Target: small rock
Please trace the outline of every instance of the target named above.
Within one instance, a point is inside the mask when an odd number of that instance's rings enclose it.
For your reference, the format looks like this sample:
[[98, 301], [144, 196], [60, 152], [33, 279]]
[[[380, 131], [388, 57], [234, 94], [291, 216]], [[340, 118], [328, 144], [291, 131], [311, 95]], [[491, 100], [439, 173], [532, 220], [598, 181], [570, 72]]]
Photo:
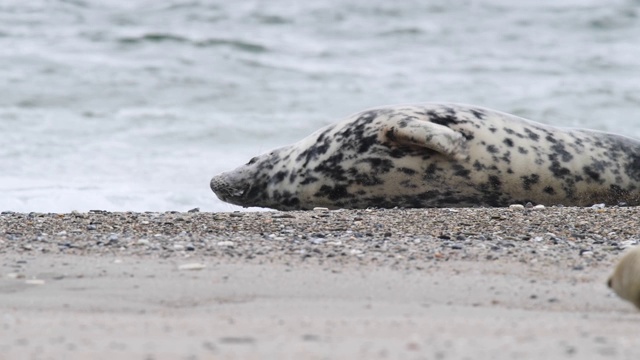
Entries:
[[39, 279], [27, 279], [26, 281], [25, 279], [25, 284], [34, 285], [43, 285], [45, 284], [45, 280]]
[[178, 266], [178, 270], [190, 270], [192, 271], [197, 270], [201, 270], [205, 268], [207, 266], [206, 265], [199, 263], [188, 263], [190, 264], [186, 264], [180, 265]]
[[230, 247], [235, 245], [236, 244], [232, 241], [219, 241], [217, 244], [217, 246], [221, 246]]
[[581, 250], [580, 252], [580, 256], [585, 257], [592, 257], [594, 253], [590, 250]]
[[219, 339], [220, 342], [226, 344], [251, 344], [255, 342], [255, 339], [251, 337], [224, 337]]
[[313, 211], [329, 211], [329, 209], [325, 207], [315, 207], [314, 206]]
[[509, 209], [512, 210], [524, 210], [524, 206], [520, 204], [513, 204], [509, 206]]

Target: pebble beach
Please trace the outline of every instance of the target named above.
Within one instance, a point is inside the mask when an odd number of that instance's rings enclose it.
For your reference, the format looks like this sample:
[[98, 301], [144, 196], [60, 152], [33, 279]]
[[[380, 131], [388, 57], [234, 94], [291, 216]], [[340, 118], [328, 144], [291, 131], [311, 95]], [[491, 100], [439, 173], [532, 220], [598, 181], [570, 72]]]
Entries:
[[540, 263], [574, 269], [609, 264], [624, 250], [640, 241], [640, 209], [636, 207], [602, 207], [584, 208], [560, 207], [525, 209], [517, 207], [510, 209], [383, 209], [293, 212], [245, 212], [223, 213], [180, 212], [144, 213], [93, 211], [86, 213], [50, 214], [5, 212], [0, 215], [0, 253], [34, 254], [53, 253], [76, 255], [105, 255], [138, 256], [152, 258], [205, 258], [257, 263], [267, 263], [276, 261], [375, 264], [382, 266], [423, 267], [435, 262], [453, 260], [488, 261], [519, 261], [525, 263]]
[[[511, 207], [507, 208], [318, 210], [294, 212], [249, 212], [213, 213], [197, 211], [155, 213], [90, 211], [61, 214], [3, 212], [0, 216], [0, 316], [0, 352], [12, 358], [82, 358], [87, 355], [126, 358], [244, 358], [284, 358], [293, 354], [302, 359], [341, 358], [425, 358], [472, 355], [479, 359], [534, 358], [541, 356], [567, 358], [586, 352], [607, 358], [639, 354], [633, 346], [639, 313], [629, 304], [617, 298], [604, 283], [623, 252], [640, 241], [640, 207]], [[66, 334], [61, 341], [57, 330]]]

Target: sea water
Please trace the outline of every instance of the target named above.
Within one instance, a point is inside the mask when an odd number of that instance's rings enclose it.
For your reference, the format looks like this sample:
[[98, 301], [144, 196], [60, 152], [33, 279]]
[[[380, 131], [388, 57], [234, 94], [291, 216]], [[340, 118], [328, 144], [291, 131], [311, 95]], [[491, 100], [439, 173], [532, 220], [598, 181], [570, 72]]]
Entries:
[[432, 1], [344, 0], [291, 1], [279, 0], [203, 1], [108, 0], [0, 0], [0, 211], [64, 212], [74, 210], [155, 211], [200, 209], [204, 211], [233, 211], [241, 208], [220, 202], [208, 188], [211, 176], [243, 164], [252, 156], [296, 141], [317, 129], [366, 108], [387, 104], [438, 101], [469, 103], [497, 109], [553, 125], [600, 129], [640, 138], [640, 0], [569, 0], [558, 2], [531, 0], [436, 0]]

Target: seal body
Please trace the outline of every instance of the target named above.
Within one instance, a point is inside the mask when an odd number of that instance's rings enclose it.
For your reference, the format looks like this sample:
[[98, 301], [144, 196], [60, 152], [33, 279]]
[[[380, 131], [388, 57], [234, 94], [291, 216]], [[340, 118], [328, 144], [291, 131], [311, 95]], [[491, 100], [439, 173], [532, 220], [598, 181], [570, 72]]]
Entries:
[[337, 208], [450, 207], [490, 206], [499, 207], [528, 202], [547, 205], [588, 206], [596, 203], [640, 205], [640, 141], [618, 135], [588, 130], [559, 128], [534, 122], [512, 115], [479, 107], [458, 104], [428, 103], [426, 104], [390, 106], [363, 111], [335, 124], [325, 127], [296, 143], [253, 158], [246, 164], [236, 169], [213, 177], [210, 184], [215, 194], [222, 200], [236, 205], [266, 207], [283, 210], [310, 209], [317, 207]]
[[614, 273], [609, 279], [607, 284], [619, 297], [632, 303], [640, 310], [640, 246], [635, 246], [635, 247], [626, 252], [616, 267]]

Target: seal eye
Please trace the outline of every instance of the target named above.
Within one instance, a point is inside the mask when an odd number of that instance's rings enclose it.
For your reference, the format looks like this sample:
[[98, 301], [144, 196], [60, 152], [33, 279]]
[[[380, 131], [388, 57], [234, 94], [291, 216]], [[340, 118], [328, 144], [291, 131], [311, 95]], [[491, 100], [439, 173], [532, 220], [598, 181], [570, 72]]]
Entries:
[[247, 165], [251, 165], [255, 163], [256, 161], [257, 163], [258, 157], [253, 157], [247, 164]]
[[612, 288], [612, 278], [609, 278], [607, 282], [607, 286], [610, 288]]

